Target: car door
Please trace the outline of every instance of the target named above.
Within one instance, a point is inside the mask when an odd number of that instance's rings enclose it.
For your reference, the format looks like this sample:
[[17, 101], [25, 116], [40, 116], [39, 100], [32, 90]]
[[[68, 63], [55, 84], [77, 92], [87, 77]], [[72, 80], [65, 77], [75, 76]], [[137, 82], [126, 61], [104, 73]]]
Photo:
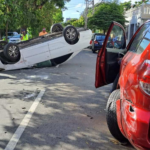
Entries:
[[103, 46], [99, 52], [97, 57], [96, 70], [95, 87], [97, 88], [107, 84], [112, 83], [115, 79], [119, 71], [120, 66], [118, 62], [120, 57], [123, 57], [127, 50], [126, 49], [126, 42], [125, 31], [122, 25], [116, 22], [112, 22], [107, 33]]

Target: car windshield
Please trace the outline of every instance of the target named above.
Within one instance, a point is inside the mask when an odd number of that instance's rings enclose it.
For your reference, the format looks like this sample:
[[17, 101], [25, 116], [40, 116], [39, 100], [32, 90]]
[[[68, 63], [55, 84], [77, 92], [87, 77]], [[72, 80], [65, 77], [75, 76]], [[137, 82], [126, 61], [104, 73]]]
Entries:
[[96, 35], [96, 40], [101, 41], [99, 40], [104, 40], [105, 39], [105, 35]]
[[13, 38], [20, 38], [20, 34], [13, 36]]

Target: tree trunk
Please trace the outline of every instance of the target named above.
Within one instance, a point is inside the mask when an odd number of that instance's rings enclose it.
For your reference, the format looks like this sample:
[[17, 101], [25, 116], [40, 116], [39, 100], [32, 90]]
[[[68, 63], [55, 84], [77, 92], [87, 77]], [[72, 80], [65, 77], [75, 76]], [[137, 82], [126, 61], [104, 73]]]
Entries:
[[106, 30], [103, 30], [104, 35], [106, 32]]
[[0, 28], [0, 40], [2, 40], [1, 30], [2, 31]]
[[7, 41], [8, 33], [8, 22], [7, 20], [6, 27], [6, 37], [5, 41]]

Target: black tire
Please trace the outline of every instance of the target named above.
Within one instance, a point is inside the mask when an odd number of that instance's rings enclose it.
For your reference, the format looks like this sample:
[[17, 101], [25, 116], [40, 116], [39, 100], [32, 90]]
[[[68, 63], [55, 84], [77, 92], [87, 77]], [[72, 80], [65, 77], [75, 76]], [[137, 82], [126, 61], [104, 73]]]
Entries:
[[95, 53], [96, 53], [95, 50], [92, 49], [92, 52]]
[[77, 30], [74, 26], [69, 25], [69, 26], [66, 27], [63, 32], [64, 37], [67, 43], [72, 44], [76, 44], [79, 40], [79, 36], [80, 36], [78, 31]]
[[0, 49], [4, 49], [5, 45], [9, 42], [3, 41], [1, 41], [0, 44]]
[[56, 24], [55, 24], [51, 26], [51, 31], [50, 29], [51, 33], [59, 32], [63, 32], [64, 29], [62, 25], [58, 23]]
[[115, 90], [109, 97], [106, 108], [106, 117], [107, 123], [109, 130], [114, 137], [115, 138], [121, 143], [123, 144], [127, 144], [128, 142], [128, 141], [122, 134], [118, 126], [117, 120], [116, 109], [116, 102], [119, 98], [120, 100], [120, 90]]
[[8, 60], [12, 62], [16, 62], [19, 61], [20, 57], [20, 51], [18, 46], [16, 45], [18, 44], [11, 43], [7, 43], [9, 44], [5, 45], [4, 50], [4, 55]]

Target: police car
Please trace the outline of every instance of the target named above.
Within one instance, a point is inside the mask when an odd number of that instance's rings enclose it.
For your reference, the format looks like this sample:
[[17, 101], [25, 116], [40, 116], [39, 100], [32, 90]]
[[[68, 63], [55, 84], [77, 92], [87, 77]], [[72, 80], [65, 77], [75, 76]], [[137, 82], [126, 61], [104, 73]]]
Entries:
[[43, 36], [28, 40], [17, 43], [12, 43], [0, 42], [0, 70], [12, 70], [24, 68], [29, 68], [36, 65], [36, 64], [51, 60], [55, 65], [63, 63], [69, 60], [79, 53], [82, 49], [88, 46], [89, 46], [89, 41], [91, 37], [92, 33], [91, 30], [82, 28], [78, 28], [78, 29], [73, 26], [68, 26], [64, 28], [59, 24], [54, 24], [51, 28], [51, 33], [47, 34]]

